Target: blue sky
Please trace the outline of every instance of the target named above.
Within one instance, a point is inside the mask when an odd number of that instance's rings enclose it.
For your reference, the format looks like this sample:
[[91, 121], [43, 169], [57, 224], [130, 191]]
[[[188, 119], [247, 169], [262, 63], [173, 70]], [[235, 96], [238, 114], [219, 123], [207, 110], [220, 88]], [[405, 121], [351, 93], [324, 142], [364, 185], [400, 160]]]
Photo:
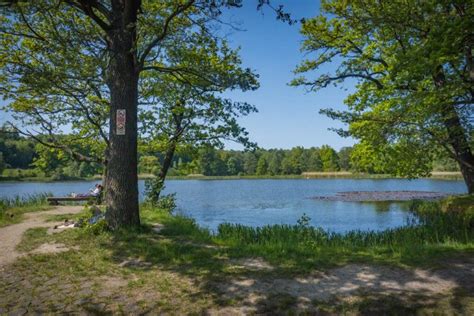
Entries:
[[[245, 66], [255, 70], [260, 76], [260, 89], [254, 92], [236, 93], [228, 93], [233, 99], [252, 103], [259, 109], [259, 113], [254, 114], [241, 120], [241, 124], [249, 130], [251, 139], [257, 142], [260, 147], [267, 148], [290, 148], [296, 146], [312, 147], [328, 144], [337, 149], [353, 144], [354, 140], [340, 137], [334, 132], [328, 131], [328, 127], [342, 127], [340, 123], [318, 113], [319, 109], [330, 107], [340, 109], [344, 108], [343, 100], [349, 92], [340, 88], [328, 87], [316, 93], [308, 93], [304, 89], [288, 86], [289, 82], [294, 78], [293, 70], [305, 56], [300, 51], [300, 45], [303, 39], [299, 32], [300, 24], [290, 26], [275, 19], [275, 14], [267, 8], [262, 12], [256, 10], [256, 0], [244, 0], [243, 8], [229, 11], [224, 14], [226, 19], [239, 22], [245, 31], [232, 33], [227, 37], [233, 47], [241, 46], [241, 55]], [[285, 11], [290, 13], [293, 18], [299, 19], [303, 17], [309, 18], [319, 14], [319, 0], [297, 0], [279, 1], [273, 0], [273, 5], [283, 4]], [[240, 148], [234, 144], [227, 144], [227, 148]], [[350, 91], [354, 88], [347, 84], [344, 88]], [[326, 70], [330, 70], [335, 66], [329, 66]]]
[[[288, 86], [289, 82], [294, 78], [293, 70], [304, 58], [304, 54], [299, 51], [302, 38], [299, 32], [300, 24], [290, 25], [276, 20], [275, 13], [267, 8], [262, 11], [256, 11], [257, 0], [245, 0], [242, 8], [229, 10], [224, 13], [224, 20], [237, 22], [244, 31], [234, 31], [228, 35], [228, 39], [233, 47], [241, 47], [241, 54], [244, 66], [252, 69], [260, 75], [260, 88], [256, 91], [243, 93], [239, 92], [232, 92], [227, 95], [236, 101], [245, 101], [255, 105], [260, 112], [241, 119], [240, 123], [249, 131], [251, 140], [257, 142], [261, 148], [290, 148], [296, 146], [312, 147], [328, 144], [337, 149], [353, 144], [354, 140], [340, 137], [334, 132], [327, 130], [331, 127], [341, 127], [340, 123], [332, 120], [318, 113], [319, 109], [330, 107], [338, 109], [344, 109], [343, 101], [349, 92], [340, 88], [328, 87], [316, 93], [307, 93], [304, 89]], [[307, 18], [313, 17], [319, 13], [319, 0], [272, 0], [273, 5], [283, 4], [285, 11], [290, 13], [294, 19]], [[227, 143], [225, 148], [234, 149], [241, 149], [239, 145], [232, 143]], [[7, 120], [5, 113], [0, 113], [0, 124]], [[346, 88], [350, 91], [354, 88], [349, 84]], [[335, 66], [329, 65], [326, 70], [330, 70]]]

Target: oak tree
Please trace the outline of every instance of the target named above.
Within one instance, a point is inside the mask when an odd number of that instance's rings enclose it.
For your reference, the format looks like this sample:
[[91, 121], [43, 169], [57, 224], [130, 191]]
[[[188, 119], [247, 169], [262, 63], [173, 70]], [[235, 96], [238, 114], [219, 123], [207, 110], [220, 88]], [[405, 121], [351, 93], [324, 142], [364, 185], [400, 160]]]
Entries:
[[356, 85], [356, 90], [346, 100], [348, 111], [322, 110], [325, 114], [349, 124], [349, 131], [338, 131], [343, 135], [350, 135], [362, 140], [356, 152], [376, 157], [379, 162], [385, 160], [390, 172], [400, 175], [415, 177], [430, 174], [433, 157], [441, 149], [458, 162], [469, 193], [474, 193], [474, 158], [472, 150], [474, 99], [474, 4], [470, 1], [443, 0], [439, 1], [409, 1], [330, 0], [322, 2], [322, 14], [304, 22], [301, 31], [305, 38], [302, 48], [310, 57], [297, 68], [295, 72], [307, 74], [296, 79], [291, 83], [304, 86], [313, 91], [348, 80]]

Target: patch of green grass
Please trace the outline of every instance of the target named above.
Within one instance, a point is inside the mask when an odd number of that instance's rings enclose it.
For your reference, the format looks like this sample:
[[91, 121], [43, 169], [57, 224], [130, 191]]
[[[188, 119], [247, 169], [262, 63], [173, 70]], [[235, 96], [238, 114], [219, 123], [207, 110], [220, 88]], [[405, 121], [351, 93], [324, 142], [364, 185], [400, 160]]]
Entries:
[[33, 228], [29, 229], [25, 232], [21, 241], [16, 247], [18, 251], [24, 252], [28, 252], [33, 250], [39, 246], [49, 241], [49, 236], [47, 233], [47, 228], [43, 227], [39, 227], [37, 228]]
[[10, 198], [0, 198], [0, 227], [1, 227], [21, 222], [25, 213], [38, 211], [42, 211], [51, 208], [47, 203], [46, 199], [50, 194], [37, 194], [35, 195], [28, 195], [23, 197], [17, 196]]

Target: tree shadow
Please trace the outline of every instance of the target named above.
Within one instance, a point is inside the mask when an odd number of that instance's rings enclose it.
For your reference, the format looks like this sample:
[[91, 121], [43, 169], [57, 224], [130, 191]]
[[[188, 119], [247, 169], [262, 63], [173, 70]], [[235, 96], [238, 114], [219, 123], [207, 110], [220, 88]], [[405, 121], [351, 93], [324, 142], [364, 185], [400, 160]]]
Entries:
[[[377, 266], [362, 264], [350, 264], [323, 272], [316, 270], [308, 275], [296, 276], [289, 275], [287, 268], [277, 266], [272, 270], [231, 269], [233, 249], [219, 246], [204, 238], [193, 239], [191, 235], [181, 235], [173, 229], [169, 231], [165, 229], [156, 234], [150, 227], [145, 227], [139, 232], [122, 232], [115, 234], [111, 243], [104, 246], [113, 252], [111, 260], [116, 264], [131, 271], [153, 271], [157, 269], [174, 273], [195, 280], [200, 292], [189, 296], [190, 301], [197, 301], [204, 295], [213, 299], [213, 303], [221, 308], [234, 308], [234, 312], [241, 313], [243, 307], [245, 311], [266, 314], [277, 314], [292, 311], [306, 311], [322, 313], [340, 312], [339, 308], [350, 308], [369, 313], [401, 311], [410, 315], [419, 308], [429, 308], [435, 306], [440, 298], [447, 292], [462, 289], [469, 284], [474, 284], [474, 275], [468, 272], [474, 270], [474, 262], [467, 262], [465, 268], [450, 271], [449, 269], [437, 270], [404, 269], [385, 266]], [[348, 307], [345, 298], [352, 297], [364, 297], [362, 302]], [[465, 303], [454, 296], [452, 302], [452, 308], [462, 309]], [[326, 308], [323, 302], [332, 302], [336, 309]]]

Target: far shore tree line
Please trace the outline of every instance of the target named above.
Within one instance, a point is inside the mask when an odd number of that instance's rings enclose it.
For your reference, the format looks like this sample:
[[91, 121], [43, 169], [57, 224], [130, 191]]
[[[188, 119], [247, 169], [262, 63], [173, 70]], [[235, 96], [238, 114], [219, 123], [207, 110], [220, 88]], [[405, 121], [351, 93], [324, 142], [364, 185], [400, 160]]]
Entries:
[[[219, 149], [211, 146], [193, 147], [181, 147], [173, 154], [167, 176], [185, 176], [199, 174], [206, 176], [262, 176], [299, 175], [304, 172], [322, 172], [347, 171], [374, 174], [385, 174], [390, 173], [384, 161], [368, 160], [361, 146], [344, 147], [337, 151], [329, 145], [318, 147], [304, 148], [299, 146], [291, 149], [259, 149], [244, 151]], [[47, 147], [30, 138], [22, 136], [12, 130], [2, 129], [0, 133], [0, 173], [6, 179], [43, 177], [53, 180], [65, 180], [100, 176], [103, 172], [103, 165], [95, 162], [79, 161], [73, 159], [60, 150]], [[139, 153], [139, 161], [138, 170], [140, 174], [151, 174], [159, 176], [167, 156], [160, 151], [152, 153], [148, 152]], [[448, 157], [438, 156], [433, 158], [432, 171], [459, 171], [456, 162]], [[80, 151], [88, 151], [84, 149], [76, 149]]]
[[[222, 19], [222, 11], [242, 7], [242, 0], [175, 0], [163, 1], [129, 0], [68, 1], [56, 0], [26, 1], [0, 0], [0, 95], [9, 102], [4, 108], [14, 116], [9, 128], [28, 138], [19, 141], [35, 141], [33, 163], [36, 168], [50, 168], [64, 172], [63, 161], [74, 171], [86, 173], [100, 165], [106, 187], [107, 223], [112, 228], [140, 225], [137, 175], [145, 160], [155, 157], [160, 163], [157, 179], [148, 183], [149, 191], [159, 193], [169, 172], [178, 173], [188, 164], [205, 174], [235, 171], [239, 162], [245, 174], [245, 159], [260, 172], [296, 173], [307, 169], [303, 158], [311, 149], [252, 151], [255, 147], [244, 127], [238, 124], [239, 118], [258, 111], [254, 105], [224, 98], [224, 92], [232, 90], [251, 91], [259, 88], [258, 76], [252, 69], [243, 66], [238, 49], [231, 48], [225, 35], [229, 24]], [[297, 67], [292, 85], [306, 87], [312, 93], [350, 79], [356, 90], [345, 99], [346, 110], [323, 109], [322, 113], [346, 123], [348, 130], [336, 130], [341, 135], [359, 139], [350, 156], [351, 169], [387, 173], [414, 178], [428, 175], [439, 160], [455, 161], [463, 176], [468, 192], [474, 193], [473, 119], [474, 115], [474, 4], [469, 1], [410, 1], [396, 0], [387, 2], [328, 0], [321, 2], [321, 12], [315, 17], [301, 21], [302, 47], [306, 59]], [[348, 167], [341, 155], [326, 148], [319, 148], [322, 170]], [[271, 7], [278, 18], [291, 25], [298, 24], [279, 6], [274, 6], [270, 0], [255, 0], [256, 8]], [[242, 143], [249, 153], [232, 153], [211, 148], [221, 148], [224, 140]], [[14, 167], [16, 161], [3, 151], [1, 166]], [[179, 158], [186, 151], [193, 153], [189, 162]], [[28, 145], [21, 145], [22, 150], [28, 151]], [[57, 167], [51, 162], [58, 159]]]

